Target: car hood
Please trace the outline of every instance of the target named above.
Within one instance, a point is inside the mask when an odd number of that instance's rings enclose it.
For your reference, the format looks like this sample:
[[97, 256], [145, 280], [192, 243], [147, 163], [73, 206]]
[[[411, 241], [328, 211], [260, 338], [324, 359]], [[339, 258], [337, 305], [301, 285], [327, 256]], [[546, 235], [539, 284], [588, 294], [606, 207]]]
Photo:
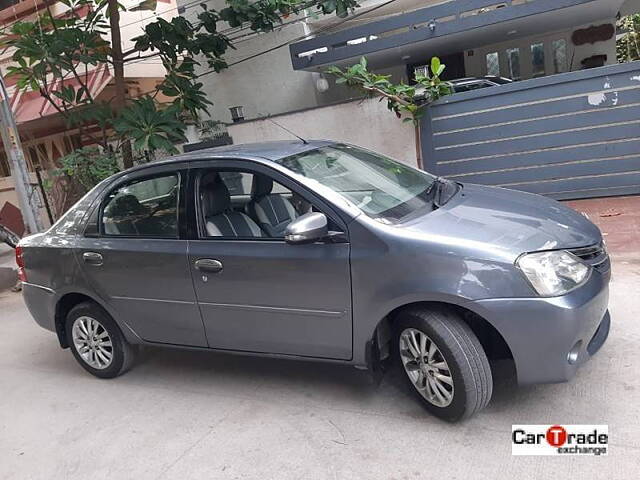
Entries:
[[500, 188], [468, 184], [464, 184], [462, 190], [442, 207], [428, 214], [401, 225], [406, 232], [413, 232], [426, 235], [436, 241], [445, 242], [450, 245], [497, 252], [510, 258], [516, 257], [522, 253], [534, 251], [581, 247], [597, 244], [602, 238], [600, 231], [588, 218], [556, 201], [538, 195]]

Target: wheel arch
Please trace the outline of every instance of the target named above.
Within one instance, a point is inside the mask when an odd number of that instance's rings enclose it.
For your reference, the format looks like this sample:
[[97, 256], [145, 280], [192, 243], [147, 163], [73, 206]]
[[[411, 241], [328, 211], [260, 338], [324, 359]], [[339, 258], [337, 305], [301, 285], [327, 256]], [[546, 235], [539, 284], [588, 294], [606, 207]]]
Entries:
[[436, 310], [443, 309], [456, 312], [477, 336], [489, 359], [504, 358], [513, 359], [513, 354], [508, 344], [502, 335], [489, 321], [479, 314], [462, 305], [443, 301], [416, 301], [398, 306], [392, 310], [378, 322], [366, 346], [367, 362], [370, 369], [376, 370], [375, 363], [387, 359], [391, 353], [390, 344], [393, 334], [393, 324], [400, 314], [411, 309], [419, 308]]
[[66, 318], [70, 311], [78, 304], [89, 301], [96, 303], [94, 299], [84, 294], [76, 292], [64, 294], [56, 303], [55, 312], [55, 329], [61, 348], [69, 348], [65, 328]]
[[55, 329], [61, 348], [69, 348], [65, 328], [66, 317], [73, 308], [80, 303], [89, 302], [93, 303], [105, 311], [115, 322], [119, 327], [126, 340], [130, 343], [138, 343], [142, 342], [139, 336], [127, 325], [118, 320], [116, 315], [99, 299], [95, 296], [84, 292], [76, 291], [69, 291], [62, 295], [56, 302], [54, 318]]

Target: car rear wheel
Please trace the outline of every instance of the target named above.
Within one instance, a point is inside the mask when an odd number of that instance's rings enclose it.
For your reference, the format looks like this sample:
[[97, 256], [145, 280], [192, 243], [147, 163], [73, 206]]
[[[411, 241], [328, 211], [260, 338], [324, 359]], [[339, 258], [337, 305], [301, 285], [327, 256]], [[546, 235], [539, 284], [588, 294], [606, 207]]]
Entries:
[[487, 357], [477, 337], [466, 323], [456, 313], [441, 309], [418, 308], [406, 311], [400, 314], [395, 323], [395, 344], [397, 348], [397, 359], [411, 388], [419, 397], [427, 410], [434, 415], [449, 421], [457, 421], [472, 415], [486, 406], [491, 398], [493, 380]]
[[69, 312], [66, 322], [66, 328], [68, 343], [74, 356], [80, 365], [91, 374], [101, 378], [113, 378], [123, 373], [130, 368], [134, 358], [135, 350], [125, 339], [115, 321], [101, 308], [94, 303], [86, 302], [76, 306]]

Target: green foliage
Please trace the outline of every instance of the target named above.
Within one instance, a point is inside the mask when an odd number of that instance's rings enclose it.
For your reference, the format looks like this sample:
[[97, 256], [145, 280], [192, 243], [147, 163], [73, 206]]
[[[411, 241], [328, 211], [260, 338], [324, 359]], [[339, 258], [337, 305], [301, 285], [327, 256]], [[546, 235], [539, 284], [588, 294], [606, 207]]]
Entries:
[[337, 77], [336, 84], [345, 84], [363, 91], [367, 95], [372, 97], [379, 96], [387, 100], [387, 107], [400, 118], [406, 115], [403, 121], [417, 123], [419, 119], [424, 113], [425, 106], [443, 96], [451, 93], [451, 87], [447, 82], [443, 82], [440, 78], [445, 68], [438, 57], [432, 57], [430, 65], [431, 74], [421, 75], [416, 75], [416, 85], [408, 85], [403, 83], [395, 84], [391, 81], [391, 75], [382, 75], [371, 72], [367, 69], [367, 63], [366, 58], [362, 57], [360, 62], [343, 70], [336, 66], [332, 66], [326, 72]]
[[116, 131], [121, 135], [125, 135], [133, 141], [133, 146], [135, 150], [154, 152], [158, 150], [163, 150], [169, 153], [177, 153], [176, 143], [186, 141], [184, 134], [186, 127], [180, 116], [179, 105], [173, 104], [165, 108], [159, 108], [151, 96], [145, 96], [133, 101], [127, 109], [123, 110], [121, 114], [115, 121], [114, 126]]
[[319, 1], [281, 0], [260, 0], [256, 1], [242, 0], [227, 0], [228, 6], [220, 10], [220, 18], [228, 23], [232, 27], [236, 27], [248, 22], [252, 30], [261, 32], [270, 31], [289, 15], [298, 13], [305, 9], [314, 7], [320, 13], [325, 15], [334, 13], [341, 18], [360, 5], [354, 0], [331, 0]]
[[87, 191], [101, 181], [116, 173], [120, 170], [116, 159], [114, 155], [110, 153], [103, 153], [98, 147], [83, 147], [60, 159], [60, 163], [61, 167], [54, 173], [57, 175], [64, 175], [78, 183]]
[[231, 40], [223, 33], [218, 30], [218, 21], [228, 22], [231, 27], [238, 27], [247, 23], [254, 32], [270, 32], [288, 15], [297, 13], [306, 8], [314, 7], [324, 14], [335, 13], [341, 15], [358, 6], [356, 0], [332, 0], [323, 2], [294, 0], [227, 0], [227, 6], [219, 10], [211, 9], [205, 4], [201, 5], [202, 11], [197, 14], [195, 23], [183, 17], [176, 17], [169, 21], [161, 19], [147, 25], [144, 34], [134, 39], [135, 45], [133, 53], [140, 54], [154, 53], [159, 56], [167, 71], [165, 79], [158, 88], [165, 95], [175, 97], [187, 119], [196, 120], [201, 112], [207, 112], [208, 106], [212, 104], [202, 92], [202, 83], [197, 81], [196, 67], [201, 65], [195, 57], [202, 57], [206, 60], [207, 66], [217, 72], [227, 68], [227, 64], [223, 57], [228, 50], [233, 47]]
[[[102, 38], [107, 32], [108, 25], [104, 13], [106, 2], [99, 2], [84, 18], [74, 14], [58, 19], [46, 12], [34, 21], [19, 21], [12, 25], [9, 33], [13, 35], [4, 41], [5, 45], [15, 49], [11, 59], [17, 64], [7, 67], [7, 75], [17, 77], [17, 88], [39, 91], [47, 98], [55, 98], [62, 109], [78, 104], [82, 104], [93, 101], [86, 87], [63, 86], [57, 80], [63, 78], [79, 78], [86, 73], [86, 69], [109, 62], [110, 44]], [[72, 8], [74, 13], [79, 8], [94, 6], [93, 0], [65, 0], [61, 2]]]
[[[270, 32], [289, 15], [313, 8], [319, 13], [343, 16], [358, 6], [355, 0], [227, 0], [225, 7], [218, 10], [203, 5], [194, 22], [178, 15], [169, 21], [159, 17], [145, 26], [143, 34], [133, 39], [135, 47], [122, 53], [124, 64], [133, 63], [146, 58], [159, 57], [167, 73], [154, 92], [148, 92], [140, 99], [125, 98], [125, 107], [114, 109], [111, 99], [98, 99], [93, 97], [88, 87], [91, 72], [100, 66], [112, 68], [115, 64], [111, 44], [106, 40], [111, 28], [109, 21], [109, 0], [58, 0], [68, 8], [68, 15], [55, 17], [49, 5], [33, 20], [21, 20], [10, 25], [1, 46], [11, 48], [13, 64], [7, 70], [9, 76], [15, 78], [18, 89], [37, 91], [61, 114], [69, 127], [79, 129], [84, 142], [89, 140], [103, 152], [115, 145], [117, 152], [122, 144], [132, 139], [134, 149], [153, 157], [156, 150], [177, 151], [173, 143], [184, 141], [185, 121], [197, 121], [212, 103], [203, 92], [197, 69], [200, 65], [196, 58], [204, 59], [208, 68], [218, 72], [227, 67], [224, 56], [232, 46], [232, 41], [218, 29], [219, 22], [227, 22], [233, 27], [247, 24], [255, 32]], [[97, 153], [83, 149], [63, 160], [71, 167], [63, 167], [63, 171], [82, 171], [78, 162], [87, 161], [91, 173], [100, 165]], [[154, 98], [160, 93], [172, 99], [168, 106], [160, 107]], [[95, 175], [87, 173], [83, 178], [92, 179]]]
[[[17, 79], [17, 89], [38, 91], [63, 117], [70, 128], [82, 128], [87, 124], [96, 124], [102, 129], [106, 129], [112, 121], [112, 112], [109, 106], [96, 101], [91, 94], [88, 87], [89, 73], [99, 66], [111, 63], [111, 46], [103, 37], [108, 33], [109, 26], [106, 15], [107, 0], [61, 0], [63, 4], [70, 8], [70, 14], [63, 17], [54, 17], [49, 7], [33, 21], [18, 21], [10, 27], [10, 35], [5, 38], [3, 46], [14, 49], [12, 59], [15, 63], [7, 68], [7, 75]], [[95, 139], [104, 148], [107, 144], [107, 138]], [[83, 17], [77, 12], [84, 9], [89, 11]], [[70, 82], [62, 82], [68, 78]]]
[[618, 22], [618, 30], [622, 32], [622, 35], [618, 36], [616, 43], [617, 57], [618, 61], [622, 63], [636, 60], [640, 60], [640, 14], [634, 14], [621, 18]]

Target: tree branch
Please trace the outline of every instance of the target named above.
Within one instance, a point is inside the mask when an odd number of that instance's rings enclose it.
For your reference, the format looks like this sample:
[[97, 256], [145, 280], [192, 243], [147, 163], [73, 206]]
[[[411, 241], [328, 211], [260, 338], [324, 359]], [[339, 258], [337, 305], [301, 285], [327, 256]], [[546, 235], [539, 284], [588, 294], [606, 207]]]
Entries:
[[364, 90], [378, 94], [380, 96], [384, 97], [397, 103], [404, 106], [408, 106], [411, 105], [411, 102], [407, 101], [396, 95], [390, 94], [378, 88], [372, 87], [358, 86]]
[[123, 60], [124, 63], [131, 62], [133, 62], [144, 59], [151, 58], [155, 57], [160, 55], [160, 52], [156, 52], [148, 55], [146, 55], [135, 57], [124, 59]]

